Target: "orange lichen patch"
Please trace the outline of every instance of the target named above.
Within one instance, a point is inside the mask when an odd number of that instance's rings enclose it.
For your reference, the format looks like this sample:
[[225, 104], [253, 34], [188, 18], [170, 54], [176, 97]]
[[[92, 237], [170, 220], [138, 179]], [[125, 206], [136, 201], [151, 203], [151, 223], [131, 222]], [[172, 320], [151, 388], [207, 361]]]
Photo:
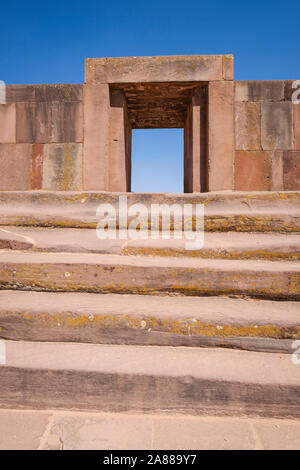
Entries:
[[285, 260], [300, 260], [300, 252], [284, 252], [261, 250], [246, 251], [224, 250], [209, 250], [203, 249], [195, 250], [191, 250], [167, 248], [139, 247], [133, 246], [125, 246], [121, 252], [124, 255], [130, 255], [161, 256], [166, 257], [170, 256], [181, 257], [192, 257], [210, 259], [248, 259]]
[[57, 327], [64, 328], [121, 328], [138, 329], [152, 331], [157, 331], [182, 335], [195, 336], [224, 337], [251, 337], [290, 338], [300, 338], [300, 325], [286, 327], [273, 324], [259, 325], [240, 325], [204, 323], [196, 319], [189, 319], [181, 320], [170, 318], [163, 319], [155, 317], [110, 314], [104, 315], [93, 314], [85, 316], [68, 312], [61, 312], [63, 313], [53, 315], [46, 313], [34, 314], [24, 313], [21, 315], [23, 319], [31, 323], [35, 323], [42, 327], [49, 328]]

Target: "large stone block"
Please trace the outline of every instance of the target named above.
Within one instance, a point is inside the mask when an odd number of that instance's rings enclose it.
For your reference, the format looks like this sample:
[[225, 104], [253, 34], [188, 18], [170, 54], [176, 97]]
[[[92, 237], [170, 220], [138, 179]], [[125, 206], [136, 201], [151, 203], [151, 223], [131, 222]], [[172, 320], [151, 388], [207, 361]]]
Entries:
[[235, 101], [280, 101], [284, 99], [284, 81], [235, 81]]
[[208, 191], [223, 190], [232, 190], [234, 183], [233, 176], [234, 154], [234, 128], [233, 95], [233, 82], [226, 81], [220, 82], [210, 82], [208, 86], [208, 183]]
[[36, 138], [36, 125], [35, 120], [36, 114], [36, 107], [34, 103], [28, 102], [17, 102], [16, 107], [16, 139], [18, 143], [30, 143], [35, 142]]
[[84, 151], [83, 180], [83, 189], [88, 190], [108, 190], [109, 166], [108, 156], [109, 148], [109, 133], [110, 111], [110, 97], [109, 86], [106, 84], [90, 84], [84, 86]]
[[234, 60], [233, 55], [224, 55], [223, 58], [223, 79], [226, 80], [233, 80], [234, 76], [234, 67], [233, 69]]
[[34, 190], [41, 189], [42, 189], [43, 167], [44, 145], [42, 144], [32, 144], [31, 147], [31, 164], [30, 185], [30, 189]]
[[206, 89], [200, 87], [194, 90], [190, 105], [189, 104], [184, 132], [184, 192], [202, 192], [206, 191], [206, 138], [207, 122], [206, 117], [207, 111], [207, 106]]
[[20, 103], [16, 103], [16, 138], [18, 143], [44, 143], [83, 142], [83, 114], [81, 102], [63, 102], [53, 101], [54, 102]]
[[293, 107], [293, 115], [294, 123], [293, 121], [294, 133], [294, 149], [296, 150], [300, 150], [300, 103], [298, 104], [294, 104]]
[[[292, 101], [293, 99], [293, 95], [294, 95], [296, 99], [300, 99], [300, 87], [299, 80], [287, 80], [284, 82], [285, 86], [284, 99], [287, 101]], [[295, 96], [294, 94], [295, 92]]]
[[284, 152], [283, 159], [283, 172], [284, 186], [284, 190], [295, 190], [300, 191], [300, 151], [291, 151], [289, 152]]
[[83, 85], [79, 84], [53, 84], [49, 85], [35, 85], [35, 101], [44, 101], [48, 102], [53, 101], [65, 101], [69, 102], [76, 101], [82, 101], [82, 97]]
[[16, 108], [14, 103], [9, 104], [0, 104], [0, 143], [16, 143]]
[[54, 143], [83, 142], [83, 107], [81, 102], [70, 102], [60, 101], [60, 102], [51, 102], [51, 118], [50, 137], [48, 141]]
[[[86, 59], [85, 66], [85, 83], [125, 83], [148, 82], [161, 82], [196, 81], [223, 80], [223, 55], [207, 56], [195, 56], [169, 56], [147, 57], [128, 57], [118, 58]], [[226, 62], [225, 71], [226, 77], [230, 77], [230, 64]]]
[[238, 150], [259, 150], [261, 147], [261, 120], [260, 103], [254, 102], [235, 102], [235, 148]]
[[272, 152], [271, 153], [271, 171], [270, 186], [270, 190], [275, 191], [281, 191], [284, 189], [283, 184], [283, 152], [281, 151], [274, 151]]
[[11, 191], [12, 190], [28, 190], [30, 186], [30, 144], [10, 144], [5, 143], [0, 145], [0, 190], [4, 191], [5, 190]]
[[271, 103], [261, 103], [262, 123], [262, 146], [263, 150], [286, 150], [293, 149], [292, 105], [290, 102], [277, 102]]
[[235, 154], [235, 190], [248, 191], [258, 190], [263, 191], [269, 190], [270, 182], [270, 157], [269, 152], [257, 151], [237, 151]]
[[16, 103], [16, 138], [18, 143], [45, 143], [50, 141], [52, 128], [51, 123], [51, 105], [48, 103], [33, 103], [30, 102], [26, 103]]
[[14, 102], [24, 102], [35, 101], [35, 86], [33, 85], [25, 85], [21, 84], [15, 85], [8, 85], [10, 84], [6, 85], [6, 99], [7, 103]]
[[78, 190], [82, 189], [82, 144], [72, 143], [67, 143], [63, 144], [49, 144], [45, 145], [43, 161], [43, 189], [50, 190]]

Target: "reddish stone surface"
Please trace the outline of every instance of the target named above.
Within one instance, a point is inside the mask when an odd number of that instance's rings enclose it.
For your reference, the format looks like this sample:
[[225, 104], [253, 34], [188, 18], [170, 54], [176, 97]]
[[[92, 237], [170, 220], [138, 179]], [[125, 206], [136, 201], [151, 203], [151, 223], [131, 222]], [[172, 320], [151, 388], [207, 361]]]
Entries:
[[224, 55], [223, 58], [223, 79], [226, 80], [233, 80], [234, 76], [234, 72], [233, 68], [234, 60], [233, 55]]
[[294, 104], [293, 107], [293, 112], [294, 124], [293, 122], [294, 128], [294, 149], [296, 150], [300, 150], [300, 103], [298, 104]]
[[64, 190], [62, 191], [79, 190], [82, 188], [82, 144], [76, 143], [65, 143], [61, 144], [49, 144], [45, 145], [43, 161], [43, 189], [52, 190]]
[[184, 188], [185, 192], [200, 192], [206, 190], [206, 131], [207, 127], [206, 114], [207, 103], [205, 89], [198, 87], [200, 88], [195, 90], [188, 109], [184, 135], [185, 142], [184, 149]]
[[31, 143], [36, 142], [37, 131], [36, 128], [36, 108], [35, 103], [29, 102], [16, 102], [16, 139], [17, 143]]
[[292, 151], [288, 152], [284, 152], [283, 159], [283, 172], [284, 186], [284, 190], [300, 190], [300, 151]]
[[250, 81], [247, 80], [243, 81], [235, 81], [235, 101], [280, 101], [284, 99], [284, 81], [274, 81], [270, 80], [258, 81]]
[[0, 144], [0, 190], [26, 190], [30, 189], [30, 144]]
[[236, 150], [260, 150], [261, 146], [261, 126], [260, 103], [252, 102], [235, 102], [235, 146]]
[[[100, 58], [87, 58], [85, 64], [85, 83], [126, 83], [159, 82], [196, 81], [223, 80], [223, 55], [199, 56], [167, 56], [145, 57]], [[226, 75], [229, 76], [228, 67], [226, 67]]]
[[269, 190], [269, 185], [270, 157], [269, 152], [257, 151], [249, 152], [251, 151], [237, 151], [235, 154], [235, 190], [247, 191], [258, 190], [264, 191]]
[[79, 84], [54, 84], [48, 85], [35, 85], [35, 101], [44, 101], [48, 102], [55, 101], [76, 102], [82, 100], [83, 90], [83, 85]]
[[284, 97], [286, 101], [292, 101], [294, 93], [296, 92], [296, 99], [300, 99], [300, 85], [298, 85], [297, 80], [287, 80], [283, 83], [285, 83], [285, 92]]
[[43, 164], [44, 144], [33, 144], [31, 147], [31, 166], [30, 185], [30, 189], [34, 190], [37, 189], [42, 189]]
[[233, 189], [234, 136], [233, 96], [233, 82], [227, 81], [221, 82], [210, 82], [208, 86], [208, 191], [221, 190], [226, 190]]
[[265, 102], [261, 104], [262, 124], [262, 146], [263, 150], [289, 150], [293, 148], [293, 137], [292, 114], [292, 103], [288, 102]]
[[109, 131], [110, 105], [109, 86], [106, 84], [101, 84], [95, 85], [91, 84], [84, 87], [84, 143], [83, 152], [84, 156], [83, 167], [83, 189], [90, 190], [108, 190], [108, 135]]
[[0, 143], [16, 143], [16, 108], [14, 103], [9, 104], [1, 104], [0, 107]]
[[7, 84], [6, 87], [6, 99], [7, 103], [14, 102], [27, 102], [34, 101], [35, 99], [35, 86], [33, 85], [22, 85], [24, 84], [13, 85]]
[[275, 152], [271, 152], [271, 171], [270, 186], [270, 190], [275, 191], [281, 191], [284, 189], [283, 184], [283, 152], [281, 151], [277, 151]]

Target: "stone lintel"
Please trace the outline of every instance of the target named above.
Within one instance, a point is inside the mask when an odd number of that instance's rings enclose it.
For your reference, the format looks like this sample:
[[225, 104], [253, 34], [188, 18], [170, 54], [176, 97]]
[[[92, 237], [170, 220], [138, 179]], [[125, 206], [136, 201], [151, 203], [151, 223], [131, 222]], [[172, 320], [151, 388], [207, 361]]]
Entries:
[[103, 58], [87, 58], [85, 62], [85, 83], [120, 83], [155, 82], [204, 81], [233, 80], [233, 56], [229, 55], [194, 55], [192, 56], [165, 56], [143, 57]]

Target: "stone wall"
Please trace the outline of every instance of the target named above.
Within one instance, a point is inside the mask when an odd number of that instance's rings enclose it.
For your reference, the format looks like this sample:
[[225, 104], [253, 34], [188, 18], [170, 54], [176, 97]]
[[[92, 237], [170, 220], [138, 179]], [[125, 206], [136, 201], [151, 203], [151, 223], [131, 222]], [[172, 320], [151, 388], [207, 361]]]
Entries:
[[[224, 80], [224, 70], [218, 80], [205, 82], [127, 83], [112, 85], [108, 83], [91, 83], [83, 85], [6, 85], [6, 104], [0, 105], [0, 190], [87, 190], [130, 191], [131, 166], [131, 127], [185, 127], [185, 192], [195, 192], [222, 189], [245, 191], [260, 190], [300, 190], [300, 104], [292, 103], [293, 81], [240, 81]], [[229, 79], [233, 75], [231, 57]], [[217, 55], [216, 64], [220, 62]]]
[[234, 190], [300, 190], [300, 104], [293, 104], [291, 99], [294, 91], [292, 87], [293, 81], [235, 81], [235, 178]]
[[59, 190], [82, 190], [82, 154], [83, 132], [82, 85], [6, 85], [6, 104], [0, 105], [0, 190], [28, 190], [32, 189]]

